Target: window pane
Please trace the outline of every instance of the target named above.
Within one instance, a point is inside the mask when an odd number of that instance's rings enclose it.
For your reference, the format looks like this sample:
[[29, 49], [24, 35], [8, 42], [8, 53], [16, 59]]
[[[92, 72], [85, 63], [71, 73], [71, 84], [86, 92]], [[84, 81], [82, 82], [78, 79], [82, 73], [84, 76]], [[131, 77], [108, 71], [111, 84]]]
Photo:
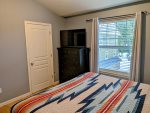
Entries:
[[134, 19], [121, 20], [110, 22], [112, 21], [105, 23], [107, 22], [100, 22], [99, 25], [99, 66], [100, 70], [108, 70], [120, 72], [130, 73], [130, 68], [132, 53], [133, 40], [134, 36], [135, 23], [135, 19], [133, 18]]

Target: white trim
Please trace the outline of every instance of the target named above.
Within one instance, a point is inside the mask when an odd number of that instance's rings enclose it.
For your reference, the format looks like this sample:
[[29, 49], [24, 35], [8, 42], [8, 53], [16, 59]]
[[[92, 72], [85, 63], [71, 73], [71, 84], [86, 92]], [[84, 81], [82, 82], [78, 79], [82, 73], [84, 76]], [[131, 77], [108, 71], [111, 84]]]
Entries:
[[29, 92], [25, 94], [24, 94], [9, 100], [4, 102], [0, 103], [0, 107], [10, 104], [13, 102], [18, 101], [16, 100], [20, 100], [26, 97], [31, 95], [33, 93]]
[[24, 21], [25, 24], [29, 24], [40, 25], [51, 26], [51, 24], [47, 23], [38, 22], [28, 21]]
[[59, 81], [55, 81], [52, 85], [57, 85], [61, 83]]
[[125, 79], [129, 79], [130, 74], [124, 73], [126, 72], [121, 72], [113, 71], [105, 69], [102, 70], [100, 69], [99, 73], [102, 74], [111, 76]]
[[29, 79], [28, 77], [29, 81], [29, 85], [30, 91], [31, 93], [31, 82], [30, 74], [30, 70], [29, 66], [30, 68], [29, 62], [30, 64], [29, 59], [29, 54], [28, 56], [29, 51], [28, 47], [27, 46], [28, 46], [27, 35], [27, 25], [29, 21], [25, 21], [24, 24], [25, 22], [25, 35], [26, 45], [26, 50], [27, 54], [26, 52], [27, 59], [28, 71], [28, 75]]

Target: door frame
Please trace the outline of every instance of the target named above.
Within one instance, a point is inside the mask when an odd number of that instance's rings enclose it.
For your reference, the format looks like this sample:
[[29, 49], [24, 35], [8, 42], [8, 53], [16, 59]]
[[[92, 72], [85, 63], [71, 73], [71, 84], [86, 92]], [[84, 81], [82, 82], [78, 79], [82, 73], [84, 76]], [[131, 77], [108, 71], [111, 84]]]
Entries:
[[28, 46], [29, 44], [28, 36], [29, 38], [28, 34], [29, 36], [28, 31], [29, 30], [27, 26], [29, 24], [38, 25], [49, 26], [50, 30], [50, 37], [51, 51], [51, 58], [50, 56], [52, 63], [51, 62], [51, 67], [52, 73], [51, 71], [52, 77], [52, 83], [53, 81], [52, 85], [54, 82], [54, 69], [53, 54], [53, 50], [52, 35], [52, 25], [47, 23], [36, 22], [30, 21], [24, 21], [25, 27], [25, 33], [26, 47], [27, 62], [28, 69], [28, 73], [29, 83], [30, 92], [33, 92], [32, 89], [31, 72], [30, 65], [30, 54]]

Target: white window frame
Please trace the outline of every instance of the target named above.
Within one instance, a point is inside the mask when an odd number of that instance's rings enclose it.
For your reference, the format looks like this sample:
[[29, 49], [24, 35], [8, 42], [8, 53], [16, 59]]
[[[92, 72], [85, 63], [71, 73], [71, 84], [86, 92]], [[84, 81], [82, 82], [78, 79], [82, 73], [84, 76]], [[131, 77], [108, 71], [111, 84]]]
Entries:
[[108, 75], [116, 77], [120, 77], [125, 79], [129, 79], [129, 73], [117, 71], [105, 69], [99, 68], [99, 73], [102, 74]]
[[[130, 73], [118, 71], [111, 70], [107, 69], [99, 68], [99, 73], [102, 74], [103, 74], [116, 77], [127, 79], [129, 79], [130, 75]], [[132, 15], [131, 18], [135, 18], [135, 15]], [[117, 20], [116, 18], [115, 21]], [[128, 18], [128, 17], [127, 16], [127, 18]], [[130, 18], [130, 17], [129, 16], [129, 18]], [[119, 19], [118, 20], [119, 22]], [[121, 19], [120, 18], [120, 20], [121, 20]], [[112, 19], [112, 21], [113, 21], [113, 20]], [[132, 61], [131, 62], [132, 64]], [[131, 64], [130, 63], [130, 65], [131, 65]], [[131, 69], [131, 66], [130, 67]]]

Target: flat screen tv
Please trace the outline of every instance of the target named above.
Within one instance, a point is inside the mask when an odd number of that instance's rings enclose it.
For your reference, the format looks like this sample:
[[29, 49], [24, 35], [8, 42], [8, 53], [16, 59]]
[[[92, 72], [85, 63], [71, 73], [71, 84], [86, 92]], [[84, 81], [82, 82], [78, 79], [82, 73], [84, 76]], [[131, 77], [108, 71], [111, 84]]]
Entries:
[[76, 47], [81, 46], [86, 47], [86, 30], [84, 29], [77, 29], [73, 30], [61, 30], [60, 33], [60, 39], [61, 47], [73, 47], [71, 46]]

